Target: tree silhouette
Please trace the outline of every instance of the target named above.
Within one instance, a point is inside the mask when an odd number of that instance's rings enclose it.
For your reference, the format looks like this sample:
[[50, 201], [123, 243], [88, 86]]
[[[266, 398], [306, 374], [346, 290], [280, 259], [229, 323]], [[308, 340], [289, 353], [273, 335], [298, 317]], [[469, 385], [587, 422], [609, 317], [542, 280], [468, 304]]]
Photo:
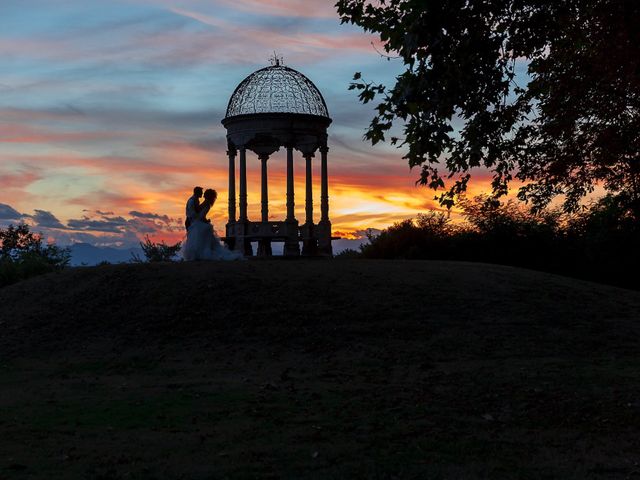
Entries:
[[[144, 241], [139, 243], [147, 262], [168, 262], [173, 260], [179, 253], [182, 246], [182, 241], [172, 245], [167, 244], [163, 241], [156, 243], [151, 241], [147, 234]], [[142, 262], [142, 260], [135, 252], [132, 256], [132, 260], [135, 262]]]
[[[359, 90], [362, 103], [380, 100], [365, 137], [373, 143], [385, 140], [394, 124], [402, 123], [403, 138], [391, 137], [390, 142], [403, 148], [410, 167], [422, 166], [419, 182], [435, 189], [445, 188], [444, 176], [453, 180], [439, 200], [449, 207], [466, 187], [472, 169], [482, 166], [493, 172], [492, 190], [497, 197], [506, 193], [513, 177], [526, 183], [518, 192], [521, 199], [532, 201], [534, 208], [541, 209], [557, 195], [564, 195], [564, 209], [575, 212], [581, 199], [600, 182], [610, 193], [615, 193], [632, 208], [636, 220], [640, 220], [640, 14], [640, 3], [628, 0], [560, 0], [554, 3], [540, 0], [455, 0], [444, 2], [433, 0], [401, 0], [397, 1], [339, 0], [336, 5], [343, 22], [353, 23], [380, 36], [387, 54], [399, 56], [406, 68], [391, 87], [363, 80], [357, 72], [350, 88]], [[517, 69], [526, 67], [528, 75], [517, 75]]]
[[0, 287], [11, 284], [23, 279], [64, 268], [70, 263], [70, 250], [66, 248], [61, 248], [52, 243], [43, 244], [41, 235], [32, 233], [28, 225], [22, 224], [16, 226], [10, 225], [5, 229], [0, 229]]

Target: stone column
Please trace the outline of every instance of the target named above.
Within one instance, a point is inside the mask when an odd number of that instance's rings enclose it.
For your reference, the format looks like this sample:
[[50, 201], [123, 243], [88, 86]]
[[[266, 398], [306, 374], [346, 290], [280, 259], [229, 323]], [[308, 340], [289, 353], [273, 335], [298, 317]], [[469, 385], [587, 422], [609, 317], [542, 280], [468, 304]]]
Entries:
[[[262, 153], [258, 156], [261, 162], [261, 221], [265, 223], [269, 222], [268, 201], [268, 189], [267, 166], [267, 162], [269, 158], [269, 154]], [[258, 256], [272, 256], [271, 240], [266, 238], [261, 238], [258, 243]]]
[[235, 248], [242, 251], [244, 255], [251, 256], [253, 253], [251, 243], [246, 237], [248, 230], [247, 201], [247, 184], [246, 161], [246, 148], [242, 146], [239, 152], [239, 210], [240, 208], [239, 216], [236, 228], [236, 235], [240, 237], [238, 244], [236, 244]]
[[321, 222], [329, 222], [328, 179], [328, 174], [327, 161], [328, 147], [323, 145], [320, 149], [321, 155]]
[[293, 146], [287, 146], [287, 192], [286, 196], [287, 204], [287, 215], [285, 223], [286, 233], [287, 237], [284, 246], [284, 256], [299, 256], [300, 254], [298, 222], [295, 217], [294, 174], [294, 169]]
[[239, 190], [239, 203], [240, 213], [239, 222], [248, 222], [247, 211], [247, 186], [246, 163], [246, 149], [244, 146], [240, 148], [239, 161], [239, 169], [240, 167], [239, 178], [240, 183]]
[[262, 222], [268, 222], [268, 190], [267, 167], [267, 161], [270, 155], [262, 154], [258, 156], [261, 162], [261, 218]]
[[235, 179], [235, 160], [236, 152], [235, 148], [230, 148], [227, 153], [229, 160], [229, 177], [228, 200], [228, 213], [229, 223], [235, 223], [236, 219], [236, 202]]
[[313, 198], [312, 175], [312, 161], [313, 153], [309, 154], [305, 154], [304, 157], [306, 161], [306, 190], [305, 207], [305, 211], [306, 215], [305, 220], [307, 224], [312, 225], [313, 223]]
[[226, 227], [226, 238], [225, 242], [229, 248], [233, 249], [235, 246], [235, 240], [237, 235], [236, 226], [236, 209], [235, 186], [235, 161], [236, 151], [234, 146], [230, 145], [227, 152], [229, 161], [229, 165], [228, 180], [229, 184], [228, 193], [228, 221]]
[[306, 215], [305, 219], [305, 223], [302, 229], [303, 245], [302, 254], [308, 256], [315, 255], [317, 252], [317, 239], [315, 236], [315, 228], [313, 222], [313, 198], [312, 175], [312, 163], [313, 153], [305, 153], [304, 156], [306, 163], [306, 187], [305, 210]]
[[320, 146], [321, 158], [321, 218], [316, 233], [318, 244], [318, 251], [320, 255], [332, 256], [331, 233], [331, 224], [329, 218], [328, 174], [328, 168], [327, 164], [328, 148], [326, 145]]
[[294, 176], [293, 153], [293, 147], [289, 146], [287, 148], [287, 189], [286, 198], [287, 214], [286, 221], [295, 221], [295, 212], [294, 189]]

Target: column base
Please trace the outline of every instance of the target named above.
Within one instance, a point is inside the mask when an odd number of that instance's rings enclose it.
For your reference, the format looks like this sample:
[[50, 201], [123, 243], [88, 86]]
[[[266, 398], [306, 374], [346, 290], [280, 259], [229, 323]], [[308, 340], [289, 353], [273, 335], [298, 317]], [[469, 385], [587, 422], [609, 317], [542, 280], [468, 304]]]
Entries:
[[318, 248], [318, 241], [314, 234], [315, 234], [315, 224], [304, 224], [301, 228], [303, 246], [302, 247], [302, 256], [313, 256], [317, 255]]
[[246, 239], [245, 238], [242, 242], [244, 245], [243, 252], [244, 256], [250, 257], [253, 256], [253, 248], [250, 240]]
[[227, 247], [231, 250], [235, 249], [236, 242], [235, 229], [236, 221], [232, 222], [228, 222], [226, 225], [225, 234], [226, 239], [224, 242]]
[[257, 255], [260, 256], [272, 256], [272, 253], [271, 240], [265, 239], [259, 240], [258, 247]]
[[283, 253], [284, 256], [289, 257], [296, 257], [300, 256], [301, 252], [300, 250], [300, 246], [298, 242], [294, 243], [285, 243]]
[[304, 256], [316, 256], [318, 251], [317, 246], [317, 240], [315, 239], [306, 239], [308, 240], [303, 240], [303, 246], [301, 255]]
[[318, 255], [327, 256], [333, 256], [332, 250], [331, 233], [331, 223], [328, 221], [320, 221], [316, 228], [316, 235], [318, 243]]
[[251, 243], [246, 237], [248, 230], [248, 223], [244, 221], [239, 221], [227, 224], [226, 233], [227, 240], [225, 242], [229, 248], [240, 252], [246, 256], [253, 256], [253, 251]]
[[289, 257], [296, 256], [300, 256], [299, 233], [298, 221], [294, 219], [295, 220], [285, 220], [285, 229], [287, 237], [284, 244], [283, 255]]

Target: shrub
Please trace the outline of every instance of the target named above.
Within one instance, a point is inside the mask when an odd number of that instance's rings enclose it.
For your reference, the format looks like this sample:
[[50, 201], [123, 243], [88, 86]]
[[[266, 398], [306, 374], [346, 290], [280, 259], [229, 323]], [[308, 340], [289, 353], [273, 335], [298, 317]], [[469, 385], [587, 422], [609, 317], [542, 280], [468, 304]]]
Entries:
[[15, 283], [20, 279], [21, 275], [20, 270], [16, 262], [10, 259], [6, 258], [0, 258], [0, 287], [8, 285]]
[[451, 258], [452, 253], [448, 251], [453, 247], [451, 240], [460, 229], [452, 224], [448, 215], [441, 212], [429, 212], [424, 214], [419, 214], [416, 220], [409, 219], [396, 223], [384, 230], [379, 235], [367, 234], [370, 243], [361, 246], [362, 256], [369, 258], [389, 258], [422, 259]]
[[23, 279], [62, 269], [68, 266], [70, 259], [70, 252], [68, 248], [61, 248], [52, 243], [43, 245], [42, 236], [31, 232], [28, 225], [22, 224], [17, 226], [11, 225], [5, 229], [0, 229], [0, 287], [11, 284]]
[[348, 248], [346, 248], [339, 253], [334, 256], [334, 258], [339, 259], [348, 259], [359, 258], [361, 257], [361, 253], [354, 249]]
[[[145, 236], [145, 241], [140, 243], [144, 256], [148, 262], [167, 262], [172, 261], [178, 254], [182, 245], [181, 241], [173, 245], [168, 245], [163, 241], [159, 243], [155, 243], [150, 240], [148, 236]], [[133, 253], [133, 262], [142, 262], [139, 256]]]

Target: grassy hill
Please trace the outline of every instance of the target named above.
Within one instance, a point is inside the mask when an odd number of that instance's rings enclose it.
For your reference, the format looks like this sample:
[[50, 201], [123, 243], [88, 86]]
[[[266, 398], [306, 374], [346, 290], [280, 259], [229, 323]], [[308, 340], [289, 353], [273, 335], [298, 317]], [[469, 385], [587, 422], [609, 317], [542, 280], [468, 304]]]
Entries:
[[79, 268], [26, 281], [0, 290], [0, 478], [206, 479], [213, 478], [502, 478], [535, 479], [634, 478], [640, 474], [640, 293], [526, 270], [482, 264], [417, 261], [272, 261], [233, 263], [147, 264]]

